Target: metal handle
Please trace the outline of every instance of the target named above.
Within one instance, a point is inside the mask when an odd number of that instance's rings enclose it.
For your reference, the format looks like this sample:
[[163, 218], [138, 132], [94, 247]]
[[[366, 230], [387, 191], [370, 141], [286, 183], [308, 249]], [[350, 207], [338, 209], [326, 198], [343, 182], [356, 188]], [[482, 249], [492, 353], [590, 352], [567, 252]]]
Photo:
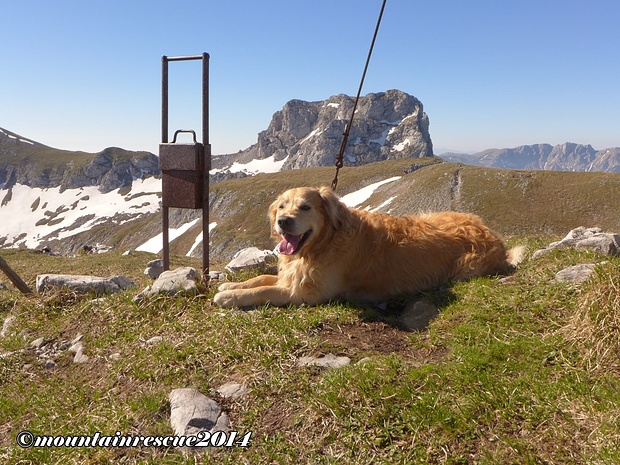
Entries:
[[180, 133], [191, 133], [193, 137], [193, 143], [195, 144], [197, 143], [196, 134], [194, 130], [176, 130], [174, 134], [172, 143], [176, 143], [177, 135]]

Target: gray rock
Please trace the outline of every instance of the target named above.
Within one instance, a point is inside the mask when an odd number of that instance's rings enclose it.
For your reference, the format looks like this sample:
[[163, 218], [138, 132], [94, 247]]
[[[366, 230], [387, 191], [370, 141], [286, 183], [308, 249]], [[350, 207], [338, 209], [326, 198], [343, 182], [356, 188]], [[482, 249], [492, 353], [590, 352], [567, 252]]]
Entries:
[[42, 293], [60, 287], [65, 287], [75, 292], [80, 293], [110, 294], [115, 293], [128, 288], [135, 287], [135, 283], [123, 276], [113, 276], [108, 278], [93, 276], [65, 275], [52, 274], [37, 275], [36, 282], [36, 288], [37, 292]]
[[163, 337], [161, 336], [154, 336], [144, 342], [147, 345], [153, 346], [159, 344], [163, 342]]
[[58, 345], [58, 349], [62, 351], [67, 350], [73, 345], [68, 341], [63, 341], [59, 344]]
[[579, 240], [575, 245], [576, 248], [582, 248], [601, 254], [609, 256], [619, 255], [620, 247], [620, 235], [616, 234], [594, 234], [596, 235]]
[[110, 251], [114, 249], [114, 247], [105, 244], [97, 243], [93, 246], [84, 246], [86, 247], [90, 247], [90, 253], [97, 254], [105, 253]]
[[248, 392], [246, 385], [233, 382], [229, 382], [217, 388], [218, 393], [224, 398], [229, 398], [235, 400], [244, 397]]
[[560, 282], [565, 282], [578, 284], [587, 281], [593, 272], [597, 264], [581, 264], [579, 265], [572, 266], [562, 270], [555, 275], [555, 281]]
[[151, 297], [162, 293], [172, 295], [179, 293], [189, 293], [196, 292], [197, 282], [200, 278], [200, 276], [196, 269], [189, 267], [183, 267], [173, 270], [168, 270], [162, 273], [151, 286], [149, 286], [136, 296], [134, 297], [134, 301], [138, 302], [147, 297]]
[[569, 232], [560, 242], [568, 242], [572, 240], [580, 240], [589, 237], [593, 236], [602, 232], [602, 229], [597, 227], [588, 228], [581, 226], [574, 229]]
[[11, 315], [8, 315], [5, 319], [3, 323], [2, 327], [0, 330], [0, 337], [5, 337], [9, 332], [11, 327], [15, 321], [16, 320], [15, 316]]
[[600, 228], [590, 228], [580, 227], [572, 230], [561, 240], [550, 244], [542, 249], [537, 250], [533, 255], [533, 259], [539, 257], [555, 249], [570, 248], [578, 248], [588, 250], [605, 255], [620, 255], [620, 235], [613, 233], [603, 233]]
[[89, 359], [89, 357], [83, 353], [83, 348], [80, 348], [75, 354], [73, 361], [74, 363], [78, 363], [79, 364], [87, 362]]
[[158, 259], [150, 261], [147, 264], [146, 268], [143, 273], [152, 279], [156, 279], [160, 276], [164, 269], [163, 259]]
[[230, 272], [233, 273], [243, 270], [259, 268], [264, 268], [270, 264], [277, 262], [277, 257], [271, 250], [262, 250], [255, 247], [250, 247], [241, 250], [235, 254], [232, 260], [226, 265], [225, 269]]
[[326, 354], [325, 356], [317, 357], [312, 356], [308, 356], [302, 357], [297, 360], [297, 366], [305, 367], [308, 366], [316, 366], [326, 368], [337, 368], [345, 366], [351, 364], [351, 358], [344, 356], [336, 356], [332, 354]]
[[170, 423], [175, 435], [195, 435], [202, 431], [207, 431], [211, 432], [218, 431], [229, 431], [231, 427], [229, 419], [226, 413], [221, 410], [220, 406], [216, 402], [195, 389], [189, 388], [179, 388], [170, 392], [168, 397], [170, 402]]
[[41, 337], [30, 342], [29, 347], [34, 348], [40, 348], [44, 343], [44, 339], [45, 338]]
[[215, 281], [222, 282], [226, 280], [226, 275], [224, 272], [218, 271], [210, 271], [208, 275], [210, 281]]
[[46, 368], [52, 368], [56, 366], [55, 359], [66, 351], [74, 353], [73, 363], [85, 363], [90, 359], [85, 353], [85, 347], [82, 341], [83, 335], [79, 334], [71, 341], [66, 340], [56, 341], [53, 340], [46, 342], [43, 337], [35, 339], [28, 344], [28, 349], [34, 349], [38, 359], [43, 363]]
[[68, 349], [70, 352], [77, 353], [82, 351], [84, 347], [83, 343], [80, 341], [73, 343]]

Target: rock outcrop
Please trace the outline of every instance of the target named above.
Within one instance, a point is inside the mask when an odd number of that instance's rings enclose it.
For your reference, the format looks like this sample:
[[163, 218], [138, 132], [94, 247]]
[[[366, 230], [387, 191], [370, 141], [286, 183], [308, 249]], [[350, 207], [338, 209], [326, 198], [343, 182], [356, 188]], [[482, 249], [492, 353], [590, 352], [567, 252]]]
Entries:
[[191, 293], [196, 292], [197, 286], [200, 276], [197, 270], [191, 267], [183, 267], [172, 270], [163, 271], [157, 278], [154, 283], [146, 288], [140, 293], [134, 297], [134, 302], [140, 302], [146, 297], [151, 297], [162, 294], [174, 295], [180, 293]]
[[267, 250], [262, 250], [256, 247], [250, 247], [241, 250], [234, 255], [232, 260], [227, 264], [225, 268], [228, 272], [235, 273], [243, 270], [256, 269], [264, 270], [271, 265], [272, 266], [276, 267], [278, 257], [273, 251]]
[[[294, 100], [287, 102], [281, 110], [275, 113], [267, 129], [259, 133], [257, 143], [249, 148], [236, 154], [217, 159], [220, 169], [229, 167], [235, 162], [243, 164], [253, 160], [266, 160], [271, 158], [278, 169], [286, 170], [314, 166], [334, 165], [343, 137], [343, 133], [348, 122], [354, 105], [354, 98], [341, 94], [323, 101], [313, 102]], [[429, 157], [433, 154], [432, 144], [429, 132], [429, 120], [420, 101], [414, 97], [398, 90], [390, 90], [385, 92], [368, 94], [360, 99], [350, 133], [344, 160], [345, 165], [357, 165], [389, 159]]]
[[197, 390], [192, 388], [177, 388], [170, 392], [168, 396], [170, 403], [170, 423], [175, 435], [182, 436], [194, 436], [201, 432], [229, 431], [231, 428], [230, 421], [227, 415], [214, 400], [206, 396]]
[[595, 270], [596, 264], [589, 263], [585, 264], [581, 264], [572, 266], [564, 269], [555, 274], [555, 278], [554, 278], [556, 282], [562, 282], [566, 283], [579, 284], [587, 281]]
[[129, 278], [122, 276], [103, 277], [74, 275], [46, 274], [36, 276], [36, 289], [38, 293], [43, 293], [58, 288], [67, 288], [74, 292], [79, 293], [111, 294], [136, 286]]
[[601, 228], [591, 228], [579, 227], [572, 230], [560, 241], [554, 242], [543, 248], [538, 250], [533, 254], [533, 258], [539, 257], [553, 250], [567, 248], [575, 248], [587, 250], [604, 255], [611, 256], [620, 254], [620, 234], [612, 233], [603, 233]]

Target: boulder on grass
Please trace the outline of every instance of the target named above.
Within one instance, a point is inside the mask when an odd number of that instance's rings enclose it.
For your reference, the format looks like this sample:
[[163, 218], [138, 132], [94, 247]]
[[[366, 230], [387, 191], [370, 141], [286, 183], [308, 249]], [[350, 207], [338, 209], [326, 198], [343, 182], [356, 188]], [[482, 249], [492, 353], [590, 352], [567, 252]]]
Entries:
[[161, 274], [164, 270], [164, 266], [163, 259], [156, 259], [147, 263], [146, 269], [144, 271], [145, 275], [152, 279], [157, 279]]
[[581, 264], [573, 266], [564, 269], [557, 273], [554, 278], [556, 282], [564, 282], [577, 284], [582, 283], [588, 280], [594, 271], [596, 264]]
[[50, 274], [44, 274], [36, 276], [36, 288], [37, 292], [41, 293], [59, 288], [67, 288], [75, 292], [83, 294], [89, 293], [102, 294], [111, 294], [136, 286], [136, 284], [128, 278], [123, 276], [113, 276], [108, 278], [93, 276]]
[[161, 273], [154, 283], [146, 288], [133, 299], [138, 302], [145, 297], [151, 297], [162, 293], [172, 295], [179, 293], [189, 293], [196, 292], [197, 282], [200, 278], [200, 276], [196, 269], [191, 267], [184, 267], [173, 270], [168, 270]]
[[227, 432], [231, 429], [231, 425], [228, 416], [215, 401], [195, 389], [189, 388], [179, 388], [170, 392], [168, 396], [170, 403], [170, 423], [175, 435], [180, 436], [193, 436], [202, 431], [212, 432], [219, 431]]
[[271, 250], [262, 250], [256, 247], [250, 247], [241, 250], [235, 254], [232, 260], [226, 265], [225, 269], [231, 273], [235, 273], [243, 270], [254, 269], [264, 269], [277, 262], [277, 257]]
[[591, 228], [579, 227], [572, 230], [561, 240], [550, 244], [534, 253], [533, 258], [539, 257], [555, 249], [570, 248], [577, 248], [587, 250], [601, 254], [611, 256], [620, 254], [620, 234], [610, 233], [603, 233], [600, 228]]

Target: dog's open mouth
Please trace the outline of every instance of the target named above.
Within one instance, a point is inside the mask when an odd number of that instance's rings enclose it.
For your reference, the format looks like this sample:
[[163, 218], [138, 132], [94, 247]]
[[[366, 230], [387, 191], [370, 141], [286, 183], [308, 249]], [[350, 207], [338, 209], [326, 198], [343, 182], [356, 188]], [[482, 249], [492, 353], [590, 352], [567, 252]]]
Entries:
[[302, 235], [297, 236], [286, 233], [282, 234], [282, 239], [278, 246], [279, 252], [284, 255], [292, 255], [298, 252], [303, 245], [312, 233], [312, 230], [308, 230], [307, 232]]

